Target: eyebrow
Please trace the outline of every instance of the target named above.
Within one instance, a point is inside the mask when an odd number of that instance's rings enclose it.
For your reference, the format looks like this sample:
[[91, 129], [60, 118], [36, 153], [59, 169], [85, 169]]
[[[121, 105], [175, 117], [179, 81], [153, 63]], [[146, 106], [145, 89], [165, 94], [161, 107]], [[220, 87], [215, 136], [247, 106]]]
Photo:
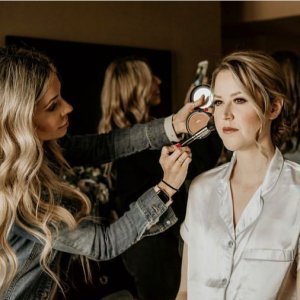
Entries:
[[[231, 94], [229, 95], [232, 97], [236, 96], [243, 93], [239, 91]], [[221, 98], [223, 97], [215, 94], [214, 93], [214, 97], [217, 98]]]

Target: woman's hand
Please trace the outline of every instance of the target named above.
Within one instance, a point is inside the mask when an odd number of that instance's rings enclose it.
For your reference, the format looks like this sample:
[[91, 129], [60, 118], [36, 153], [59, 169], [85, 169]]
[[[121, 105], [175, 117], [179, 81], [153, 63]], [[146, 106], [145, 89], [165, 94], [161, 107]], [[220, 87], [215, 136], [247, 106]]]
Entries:
[[[163, 180], [174, 188], [178, 190], [183, 183], [186, 177], [189, 164], [191, 161], [191, 152], [190, 148], [186, 147], [178, 147], [174, 145], [168, 147], [166, 146], [162, 148], [161, 154], [159, 162], [162, 168], [164, 173]], [[167, 192], [170, 197], [177, 191], [160, 181], [159, 185], [163, 190]]]
[[177, 113], [173, 115], [173, 125], [175, 132], [177, 135], [183, 133], [188, 133], [186, 126], [186, 120], [191, 113], [198, 107], [202, 105], [204, 102], [204, 98], [203, 96], [198, 100], [193, 102], [189, 102], [184, 105]]

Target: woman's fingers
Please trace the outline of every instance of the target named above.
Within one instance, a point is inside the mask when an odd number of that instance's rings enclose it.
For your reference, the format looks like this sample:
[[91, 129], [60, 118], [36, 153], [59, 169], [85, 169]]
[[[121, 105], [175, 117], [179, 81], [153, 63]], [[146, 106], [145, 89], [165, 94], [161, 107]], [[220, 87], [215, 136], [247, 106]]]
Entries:
[[[168, 147], [163, 147], [161, 152], [160, 163], [162, 167], [164, 173], [163, 177], [164, 181], [176, 189], [180, 187], [184, 181], [187, 174], [188, 166], [191, 161], [191, 151], [189, 147], [182, 147], [170, 146]], [[168, 194], [171, 196], [174, 194], [174, 190], [167, 185], [161, 183]]]
[[184, 160], [183, 165], [185, 167], [187, 167], [190, 163], [192, 161], [191, 157], [188, 157]]
[[190, 155], [191, 153], [191, 151], [189, 147], [181, 147], [179, 148], [173, 145], [174, 146], [167, 146], [163, 147], [161, 151], [160, 162], [166, 161], [172, 164], [174, 164], [182, 154], [186, 153], [186, 155]]
[[182, 152], [180, 156], [178, 156], [177, 160], [176, 158], [176, 163], [182, 164], [186, 161], [185, 160], [189, 158], [191, 156], [186, 152]]

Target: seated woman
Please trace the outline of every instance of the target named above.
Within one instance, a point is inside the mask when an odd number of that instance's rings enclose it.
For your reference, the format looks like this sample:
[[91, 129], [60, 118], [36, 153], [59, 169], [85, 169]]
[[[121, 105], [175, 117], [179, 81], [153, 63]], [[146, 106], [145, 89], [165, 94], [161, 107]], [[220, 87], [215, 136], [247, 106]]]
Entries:
[[185, 241], [180, 288], [176, 299], [252, 299], [268, 300], [273, 299], [300, 299], [299, 250], [300, 222], [300, 165], [284, 159], [278, 148], [284, 143], [291, 129], [285, 119], [286, 99], [286, 91], [280, 67], [270, 56], [257, 52], [246, 51], [228, 54], [213, 73], [212, 84], [214, 95], [214, 117], [217, 130], [226, 148], [235, 152], [230, 162], [204, 173], [195, 178], [190, 187], [186, 216], [181, 228], [181, 235]]

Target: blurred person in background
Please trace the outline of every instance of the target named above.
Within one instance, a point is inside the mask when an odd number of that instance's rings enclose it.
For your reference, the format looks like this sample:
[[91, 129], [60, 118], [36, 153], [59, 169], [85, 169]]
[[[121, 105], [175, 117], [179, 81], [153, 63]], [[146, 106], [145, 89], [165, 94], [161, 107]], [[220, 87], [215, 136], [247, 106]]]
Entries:
[[285, 83], [287, 90], [287, 97], [290, 103], [290, 119], [292, 130], [290, 139], [284, 144], [283, 151], [286, 158], [296, 162], [300, 163], [300, 101], [300, 56], [296, 53], [292, 51], [286, 50], [277, 51], [272, 54], [273, 58], [280, 64], [283, 74]]

